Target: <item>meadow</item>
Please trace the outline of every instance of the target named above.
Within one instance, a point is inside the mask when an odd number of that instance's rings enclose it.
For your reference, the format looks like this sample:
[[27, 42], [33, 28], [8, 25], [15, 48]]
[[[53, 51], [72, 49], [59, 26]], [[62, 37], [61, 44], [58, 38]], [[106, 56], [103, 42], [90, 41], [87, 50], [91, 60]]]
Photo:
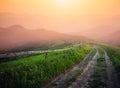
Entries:
[[111, 46], [104, 46], [104, 48], [105, 48], [107, 52], [110, 57], [110, 58], [112, 61], [115, 67], [115, 69], [116, 69], [120, 79], [120, 48], [119, 47]]
[[86, 44], [81, 47], [75, 47], [72, 49], [66, 51], [58, 52], [54, 52], [48, 53], [47, 58], [45, 58], [45, 54], [35, 55], [30, 56], [26, 57], [22, 57], [15, 60], [5, 62], [1, 62], [0, 65], [0, 88], [40, 88], [47, 84], [53, 79], [62, 73], [69, 69], [74, 65], [78, 63], [83, 60], [83, 59], [90, 51], [92, 49], [90, 45]]

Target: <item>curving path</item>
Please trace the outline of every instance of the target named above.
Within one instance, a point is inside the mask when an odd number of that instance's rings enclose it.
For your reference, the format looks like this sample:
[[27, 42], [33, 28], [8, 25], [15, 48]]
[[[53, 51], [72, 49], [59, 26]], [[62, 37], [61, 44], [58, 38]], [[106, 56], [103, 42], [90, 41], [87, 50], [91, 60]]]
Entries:
[[4, 59], [16, 57], [29, 55], [38, 54], [48, 53], [53, 52], [59, 52], [66, 51], [72, 49], [72, 47], [70, 48], [59, 49], [53, 50], [48, 50], [34, 51], [27, 51], [17, 52], [4, 54], [0, 54], [0, 58], [1, 60]]
[[52, 52], [60, 52], [69, 50], [74, 48], [75, 47], [79, 47], [80, 45], [81, 44], [76, 44], [72, 46], [73, 47], [61, 49], [51, 50], [46, 50], [32, 51], [26, 51], [16, 52], [10, 53], [0, 54], [0, 60], [10, 58], [22, 56], [31, 55], [36, 54], [40, 54]]
[[64, 74], [63, 74], [51, 82], [51, 83], [44, 87], [42, 88], [64, 88], [64, 87], [69, 80], [70, 80], [71, 76], [75, 75], [76, 74], [86, 66], [86, 64], [91, 60], [89, 60], [92, 50], [80, 63], [76, 65], [71, 69]]
[[[72, 76], [76, 75], [79, 71], [83, 71], [83, 73], [81, 73], [81, 77], [82, 77], [81, 81], [85, 80], [85, 84], [86, 82], [87, 81], [83, 78], [86, 78], [86, 75], [90, 72], [92, 72], [90, 70], [94, 68], [94, 64], [95, 65], [97, 61], [97, 57], [99, 56], [99, 53], [97, 49], [96, 49], [97, 51], [93, 58], [92, 57], [92, 61], [90, 57], [91, 53], [91, 52], [78, 64], [76, 65], [71, 69], [64, 74], [61, 75], [61, 76], [54, 80], [46, 86], [42, 88], [64, 88], [71, 78]], [[69, 88], [78, 88], [73, 86], [74, 87], [72, 87], [72, 86]], [[82, 86], [82, 81], [81, 84]], [[97, 47], [93, 47], [95, 48]]]
[[96, 66], [98, 57], [99, 57], [99, 53], [97, 48], [97, 52], [93, 58], [88, 64], [82, 73], [76, 80], [76, 81], [72, 83], [69, 87], [70, 88], [87, 88], [88, 86], [88, 81], [90, 77], [94, 71], [94, 67]]

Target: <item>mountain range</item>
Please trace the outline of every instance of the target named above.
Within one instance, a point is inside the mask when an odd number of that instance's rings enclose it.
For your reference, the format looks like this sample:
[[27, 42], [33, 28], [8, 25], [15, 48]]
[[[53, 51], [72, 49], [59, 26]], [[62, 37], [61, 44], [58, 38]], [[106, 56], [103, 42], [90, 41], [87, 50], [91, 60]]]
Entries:
[[74, 35], [81, 35], [89, 38], [93, 40], [107, 43], [111, 44], [120, 45], [120, 28], [117, 28], [110, 25], [101, 25], [103, 26], [99, 26], [91, 29], [86, 30], [88, 29], [82, 31], [78, 33], [74, 33]]
[[[80, 40], [85, 40], [88, 38], [93, 40], [108, 43], [118, 45], [120, 45], [120, 15], [110, 16], [102, 18], [97, 17], [93, 16], [89, 18], [89, 16], [85, 18], [80, 17], [80, 22], [77, 23], [73, 22], [69, 22], [73, 24], [70, 25], [70, 24], [66, 26], [67, 25], [58, 25], [63, 23], [57, 23], [52, 21], [54, 21], [52, 18], [48, 20], [49, 17], [41, 15], [28, 15], [20, 14], [4, 13], [0, 13], [0, 49], [9, 49], [17, 47], [17, 48], [20, 47], [20, 48], [24, 46], [25, 47], [30, 46], [30, 47], [42, 45], [59, 42], [60, 41], [69, 42], [67, 41]], [[44, 29], [35, 29], [36, 27], [39, 28], [46, 28]], [[53, 31], [54, 28], [57, 32]], [[15, 24], [19, 24], [20, 25], [15, 25]], [[46, 29], [50, 29], [51, 30], [46, 30]], [[64, 33], [59, 33], [59, 32], [63, 32]], [[62, 34], [65, 33], [67, 34]], [[86, 38], [84, 37], [88, 37]], [[77, 24], [79, 25], [76, 25]], [[14, 26], [11, 26], [12, 25]], [[67, 27], [64, 27], [65, 26]]]
[[68, 42], [78, 40], [83, 40], [83, 37], [79, 37], [66, 34], [60, 33], [53, 31], [42, 29], [33, 29], [35, 30], [25, 28], [19, 25], [14, 25], [6, 28], [2, 28], [1, 26], [0, 31], [0, 41], [1, 41], [0, 45], [0, 49], [9, 49], [28, 47], [35, 47], [43, 45], [48, 44], [56, 43], [61, 41], [64, 42]]

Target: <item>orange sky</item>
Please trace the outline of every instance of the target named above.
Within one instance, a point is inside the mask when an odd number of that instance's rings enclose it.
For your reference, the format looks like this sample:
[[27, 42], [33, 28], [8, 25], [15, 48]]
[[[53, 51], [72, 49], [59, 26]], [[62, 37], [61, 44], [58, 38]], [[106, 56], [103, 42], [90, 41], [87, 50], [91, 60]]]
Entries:
[[[63, 26], [63, 29], [71, 28], [72, 27], [72, 28], [76, 27], [78, 29], [80, 25], [79, 23], [83, 23], [79, 20], [83, 20], [81, 21], [88, 19], [85, 17], [89, 17], [94, 18], [94, 16], [99, 17], [99, 19], [100, 19], [105, 16], [105, 17], [109, 16], [118, 15], [120, 14], [120, 0], [68, 0], [65, 2], [61, 2], [61, 0], [0, 0], [0, 12], [4, 12], [20, 14], [35, 14], [39, 15], [40, 14], [42, 20], [42, 18], [44, 19], [43, 23], [45, 24], [42, 24], [47, 26], [42, 26], [51, 29], [59, 29], [59, 31], [62, 27], [60, 26]], [[87, 25], [85, 24], [84, 24], [85, 26]], [[91, 20], [90, 18], [89, 20]], [[54, 27], [53, 25], [54, 23]], [[70, 26], [71, 24], [72, 26]]]
[[92, 13], [100, 14], [111, 13], [120, 13], [120, 0], [66, 0], [69, 1], [69, 2], [63, 5], [64, 4], [60, 1], [62, 0], [0, 0], [0, 11], [2, 12], [6, 12], [23, 13], [35, 13], [48, 14], [57, 15], [61, 13], [61, 11], [63, 15], [64, 14], [74, 13], [74, 12], [78, 14], [79, 12], [79, 14]]

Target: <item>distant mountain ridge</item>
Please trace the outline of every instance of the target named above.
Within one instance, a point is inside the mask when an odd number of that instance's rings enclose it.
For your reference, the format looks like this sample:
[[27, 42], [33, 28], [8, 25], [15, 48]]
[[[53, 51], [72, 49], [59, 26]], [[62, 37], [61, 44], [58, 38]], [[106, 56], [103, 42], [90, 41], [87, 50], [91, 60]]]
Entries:
[[66, 42], [76, 40], [82, 40], [82, 38], [78, 37], [65, 34], [60, 33], [53, 31], [51, 31], [43, 29], [39, 29], [31, 30], [23, 27], [19, 25], [15, 25], [11, 26], [7, 28], [0, 28], [0, 41], [1, 41], [0, 45], [0, 49], [10, 49], [20, 47], [33, 46], [31, 47], [38, 46], [45, 44], [54, 43], [58, 41], [62, 41]]
[[[36, 40], [43, 39], [41, 38], [39, 38], [40, 34], [39, 35], [40, 31], [41, 30], [41, 36], [43, 36], [42, 34], [46, 35], [48, 34], [42, 33], [43, 31], [48, 33], [48, 30], [43, 30], [45, 29], [36, 29], [36, 32], [31, 30], [32, 31], [27, 32], [30, 28], [34, 28], [38, 27], [39, 28], [41, 27], [50, 29], [49, 28], [56, 30], [57, 31], [64, 31], [64, 29], [66, 29], [64, 33], [65, 33], [69, 34], [74, 35], [73, 38], [75, 38], [75, 36], [85, 36], [86, 37], [93, 40], [100, 41], [112, 44], [120, 45], [120, 40], [119, 42], [120, 36], [120, 31], [119, 33], [120, 27], [120, 14], [111, 16], [103, 17], [102, 19], [96, 16], [92, 16], [92, 18], [88, 16], [87, 17], [87, 18], [80, 19], [80, 26], [76, 27], [78, 25], [72, 24], [70, 25], [73, 25], [73, 28], [69, 27], [69, 26], [64, 28], [60, 25], [61, 26], [57, 27], [59, 30], [54, 29], [55, 27], [56, 29], [56, 25], [53, 25], [55, 26], [51, 28], [51, 24], [50, 24], [52, 21], [54, 19], [51, 19], [51, 21], [49, 21], [45, 18], [48, 16], [44, 16], [41, 14], [37, 15], [33, 14], [24, 14], [6, 13], [0, 13], [0, 32], [4, 32], [2, 33], [0, 33], [0, 40], [4, 41], [3, 42], [3, 44], [1, 41], [0, 47], [5, 46], [6, 46], [5, 40], [6, 38], [6, 41], [15, 42], [15, 41], [12, 40], [16, 37], [19, 37], [17, 41], [22, 42], [22, 41], [26, 41], [30, 40], [30, 39], [30, 38], [34, 38]], [[54, 32], [53, 34], [53, 31], [49, 31], [49, 33], [54, 37], [56, 36]], [[6, 30], [11, 29], [11, 31], [4, 33], [6, 32], [2, 30], [4, 29]], [[20, 33], [27, 36], [26, 37], [25, 39], [24, 36], [21, 36]], [[60, 36], [61, 35], [64, 35], [60, 33], [56, 34]], [[15, 33], [15, 31], [16, 30], [17, 33], [19, 29], [19, 34]], [[50, 35], [48, 36], [43, 38], [50, 38]], [[69, 40], [72, 39], [69, 35], [65, 35], [68, 36], [69, 36]], [[44, 26], [46, 25], [50, 25], [48, 27]], [[8, 27], [10, 25], [14, 25], [10, 27]], [[9, 28], [1, 28], [3, 27], [7, 27]], [[10, 36], [8, 39], [7, 36], [8, 35]], [[61, 40], [62, 39], [64, 38], [61, 36]], [[51, 39], [46, 39], [47, 41]], [[20, 25], [15, 25], [15, 24], [19, 24]], [[26, 28], [23, 27], [28, 27], [28, 29]], [[52, 39], [52, 41], [54, 41], [53, 38]], [[11, 47], [9, 44], [7, 45]], [[13, 31], [13, 33], [12, 34], [12, 29]], [[12, 36], [13, 36], [15, 37], [12, 38]], [[21, 39], [22, 37], [23, 39], [23, 40]], [[15, 45], [17, 43], [13, 44]], [[34, 37], [29, 37], [32, 36]], [[53, 22], [52, 24], [54, 24]], [[62, 24], [61, 22], [60, 24]], [[55, 37], [57, 38], [59, 37]], [[20, 26], [21, 25], [23, 26]]]
[[97, 41], [100, 41], [112, 44], [119, 45], [120, 45], [120, 29], [118, 28], [113, 27], [109, 25], [104, 25], [96, 27], [95, 28], [82, 31], [78, 33], [75, 33], [75, 35], [81, 35], [89, 38]]

